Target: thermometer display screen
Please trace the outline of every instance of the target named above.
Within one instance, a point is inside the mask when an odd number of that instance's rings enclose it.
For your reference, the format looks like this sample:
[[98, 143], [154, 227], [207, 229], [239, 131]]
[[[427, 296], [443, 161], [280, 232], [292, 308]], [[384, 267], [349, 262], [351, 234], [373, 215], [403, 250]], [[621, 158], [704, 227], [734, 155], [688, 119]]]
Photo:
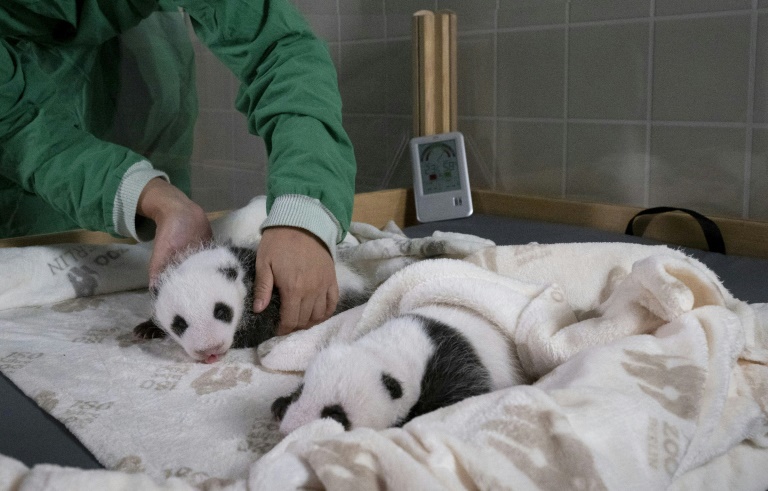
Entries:
[[461, 184], [459, 173], [459, 165], [455, 140], [446, 140], [438, 142], [418, 144], [418, 149], [420, 160], [421, 181], [424, 195], [429, 194], [460, 190]]

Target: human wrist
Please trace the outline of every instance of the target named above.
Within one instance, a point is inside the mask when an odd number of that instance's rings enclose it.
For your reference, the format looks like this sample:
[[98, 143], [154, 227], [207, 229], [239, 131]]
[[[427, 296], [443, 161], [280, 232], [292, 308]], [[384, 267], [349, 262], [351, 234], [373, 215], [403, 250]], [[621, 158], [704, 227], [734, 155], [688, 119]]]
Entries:
[[340, 240], [341, 228], [336, 219], [319, 200], [303, 195], [283, 195], [276, 199], [266, 219], [261, 226], [262, 235], [270, 227], [292, 227], [304, 230], [314, 236], [325, 245], [334, 260], [336, 256], [336, 244]]
[[132, 165], [124, 174], [119, 185], [114, 198], [112, 214], [114, 231], [118, 236], [131, 237], [138, 241], [151, 241], [155, 233], [155, 225], [153, 221], [137, 214], [137, 207], [140, 194], [150, 180], [157, 178], [168, 180], [167, 174], [160, 170], [154, 169], [151, 163], [145, 159]]
[[137, 215], [153, 220], [157, 224], [161, 223], [167, 218], [184, 211], [204, 214], [203, 210], [180, 190], [162, 178], [155, 178], [147, 182], [139, 197], [136, 211]]

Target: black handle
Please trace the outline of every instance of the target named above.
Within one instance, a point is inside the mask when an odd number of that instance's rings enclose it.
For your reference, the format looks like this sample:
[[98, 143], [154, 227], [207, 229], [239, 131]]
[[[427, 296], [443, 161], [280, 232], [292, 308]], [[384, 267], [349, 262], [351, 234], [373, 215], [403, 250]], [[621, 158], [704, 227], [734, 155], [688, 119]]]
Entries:
[[696, 219], [704, 234], [709, 250], [716, 253], [726, 254], [725, 244], [720, 230], [715, 222], [703, 215], [695, 211], [689, 209], [674, 207], [661, 206], [659, 207], [649, 208], [641, 211], [631, 218], [626, 227], [625, 234], [630, 235], [634, 235], [633, 226], [635, 219], [643, 215], [649, 215], [677, 211], [686, 213]]

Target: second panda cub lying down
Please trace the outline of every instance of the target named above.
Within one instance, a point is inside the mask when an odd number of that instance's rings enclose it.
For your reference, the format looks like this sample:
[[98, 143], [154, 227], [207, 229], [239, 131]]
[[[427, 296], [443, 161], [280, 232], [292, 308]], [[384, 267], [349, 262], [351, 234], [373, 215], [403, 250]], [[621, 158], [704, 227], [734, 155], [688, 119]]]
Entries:
[[331, 418], [341, 423], [346, 430], [362, 427], [381, 429], [401, 425], [416, 417], [473, 396], [524, 383], [516, 351], [510, 340], [495, 327], [477, 314], [457, 308], [435, 305], [420, 308], [392, 319], [350, 344], [332, 344], [318, 353], [306, 369], [303, 382], [293, 394], [277, 399], [272, 406], [272, 413], [280, 422], [280, 431], [286, 434], [316, 419]]
[[[153, 317], [133, 328], [135, 335], [142, 338], [170, 337], [181, 346], [191, 358], [208, 363], [215, 362], [231, 348], [243, 348], [254, 347], [275, 335], [279, 324], [279, 297], [276, 288], [267, 309], [257, 314], [253, 312], [256, 250], [228, 245], [214, 245], [191, 252], [163, 272], [152, 291]], [[371, 294], [363, 278], [342, 263], [336, 262], [336, 271], [340, 298], [336, 309], [337, 313], [365, 302]]]

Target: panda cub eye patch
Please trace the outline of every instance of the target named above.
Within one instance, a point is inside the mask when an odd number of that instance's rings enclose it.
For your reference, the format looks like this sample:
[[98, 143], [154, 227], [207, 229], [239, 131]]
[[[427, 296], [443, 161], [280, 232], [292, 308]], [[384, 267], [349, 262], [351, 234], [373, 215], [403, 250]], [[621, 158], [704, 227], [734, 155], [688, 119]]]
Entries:
[[221, 302], [217, 302], [214, 307], [213, 316], [218, 320], [228, 323], [232, 322], [233, 315], [233, 311], [231, 307]]
[[389, 393], [392, 399], [399, 399], [403, 395], [402, 387], [399, 381], [393, 377], [383, 372], [382, 377], [382, 382]]
[[172, 331], [178, 336], [182, 336], [185, 331], [188, 327], [188, 325], [184, 318], [178, 315], [176, 315], [173, 319], [171, 326]]

